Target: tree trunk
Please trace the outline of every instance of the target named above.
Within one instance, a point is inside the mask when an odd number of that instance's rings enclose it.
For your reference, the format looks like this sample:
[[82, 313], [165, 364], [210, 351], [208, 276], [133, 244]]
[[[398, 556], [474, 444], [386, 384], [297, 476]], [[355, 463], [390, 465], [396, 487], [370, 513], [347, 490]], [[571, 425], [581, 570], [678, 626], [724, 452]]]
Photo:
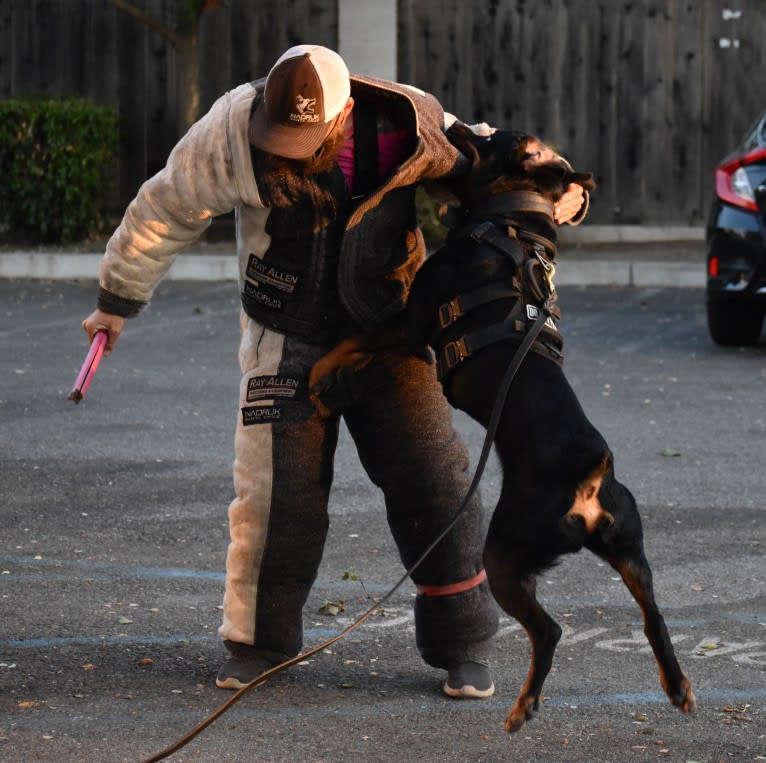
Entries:
[[200, 116], [201, 95], [200, 90], [200, 61], [197, 29], [195, 25], [190, 25], [178, 30], [176, 38], [176, 61], [177, 73], [176, 77], [178, 110], [177, 119], [177, 131], [180, 138]]

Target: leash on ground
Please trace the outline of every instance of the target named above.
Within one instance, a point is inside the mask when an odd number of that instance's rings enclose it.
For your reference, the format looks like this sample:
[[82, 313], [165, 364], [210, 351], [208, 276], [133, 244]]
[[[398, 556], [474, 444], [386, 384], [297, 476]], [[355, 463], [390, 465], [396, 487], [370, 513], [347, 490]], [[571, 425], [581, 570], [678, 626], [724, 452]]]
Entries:
[[447, 525], [406, 571], [393, 587], [356, 620], [339, 633], [309, 650], [279, 664], [259, 675], [246, 684], [205, 718], [188, 733], [171, 745], [155, 755], [142, 761], [142, 763], [157, 763], [185, 746], [227, 711], [249, 691], [275, 675], [313, 656], [336, 643], [364, 623], [389, 600], [452, 529], [466, 510], [470, 501], [477, 489], [486, 465], [510, 387], [520, 366], [550, 315], [550, 300], [546, 298], [538, 316], [516, 351], [500, 383], [486, 432], [482, 449], [471, 484], [460, 506]]

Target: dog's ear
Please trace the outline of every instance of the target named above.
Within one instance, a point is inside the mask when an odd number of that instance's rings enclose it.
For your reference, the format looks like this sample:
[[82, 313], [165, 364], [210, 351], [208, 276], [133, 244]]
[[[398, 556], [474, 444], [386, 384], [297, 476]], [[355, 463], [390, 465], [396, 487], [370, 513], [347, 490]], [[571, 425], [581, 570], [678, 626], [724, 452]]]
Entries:
[[585, 191], [592, 191], [596, 188], [596, 184], [593, 178], [593, 173], [580, 173], [572, 171], [566, 171], [563, 178], [565, 187], [572, 182], [581, 185]]
[[470, 159], [473, 164], [477, 163], [479, 159], [478, 145], [486, 140], [486, 137], [477, 135], [465, 124], [457, 120], [454, 124], [447, 129], [446, 134], [449, 141], [460, 151]]

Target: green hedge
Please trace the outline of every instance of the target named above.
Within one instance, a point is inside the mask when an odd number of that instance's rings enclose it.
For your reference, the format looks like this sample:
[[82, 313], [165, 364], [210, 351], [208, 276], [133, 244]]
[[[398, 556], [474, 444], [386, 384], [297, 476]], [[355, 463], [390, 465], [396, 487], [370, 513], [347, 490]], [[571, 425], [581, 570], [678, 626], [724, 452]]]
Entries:
[[13, 231], [22, 232], [42, 241], [66, 243], [82, 239], [97, 233], [102, 225], [118, 141], [118, 125], [115, 111], [109, 107], [96, 105], [79, 99], [37, 100], [12, 99], [0, 102], [0, 220]]

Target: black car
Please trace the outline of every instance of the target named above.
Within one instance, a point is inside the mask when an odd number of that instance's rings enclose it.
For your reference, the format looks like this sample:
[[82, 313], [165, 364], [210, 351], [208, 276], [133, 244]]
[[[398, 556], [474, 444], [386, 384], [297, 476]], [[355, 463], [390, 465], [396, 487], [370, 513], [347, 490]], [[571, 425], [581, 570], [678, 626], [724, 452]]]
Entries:
[[722, 345], [750, 345], [758, 343], [766, 310], [766, 112], [764, 112], [745, 136], [739, 146], [718, 165], [715, 172], [715, 193], [708, 219], [706, 232], [707, 252], [707, 313], [709, 332], [715, 342]]

